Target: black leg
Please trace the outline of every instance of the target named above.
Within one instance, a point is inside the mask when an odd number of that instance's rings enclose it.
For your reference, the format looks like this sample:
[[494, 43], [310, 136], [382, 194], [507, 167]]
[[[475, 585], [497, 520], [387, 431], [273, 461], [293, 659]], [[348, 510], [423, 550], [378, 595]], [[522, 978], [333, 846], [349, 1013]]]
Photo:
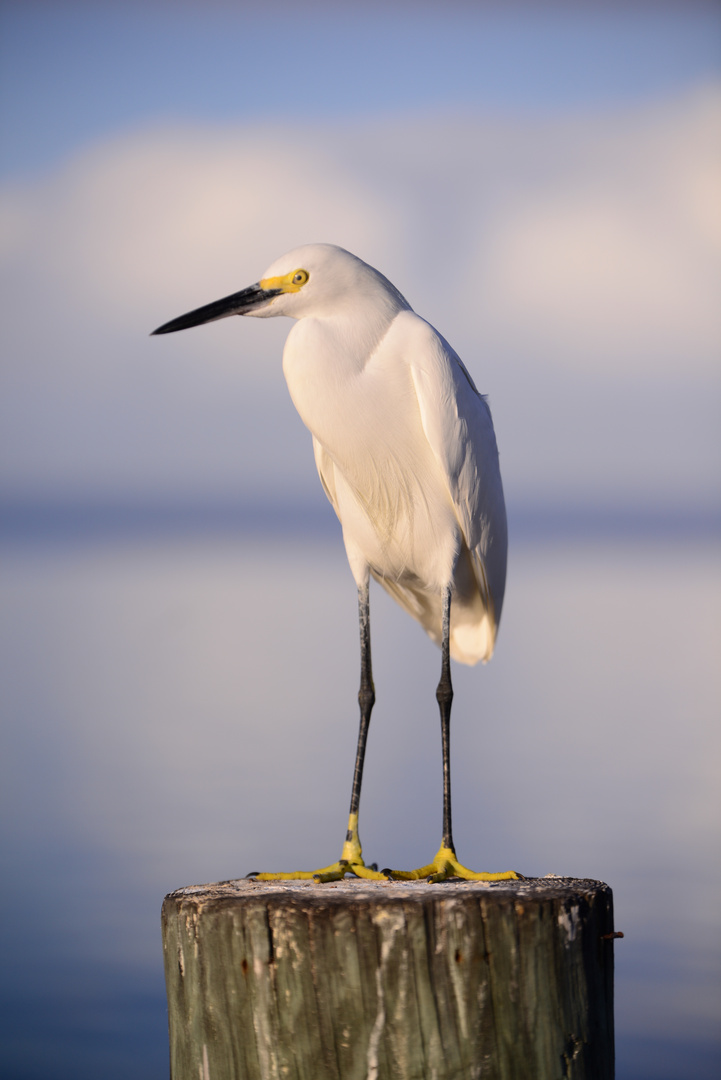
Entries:
[[451, 590], [449, 586], [443, 591], [442, 604], [442, 666], [441, 677], [437, 688], [436, 695], [440, 710], [443, 760], [443, 846], [455, 852], [452, 835], [450, 756], [450, 718], [453, 695], [450, 671], [450, 654], [449, 650]]
[[[361, 654], [361, 671], [358, 698], [360, 709], [360, 722], [350, 807], [350, 813], [357, 820], [359, 806], [367, 737], [372, 709], [375, 702], [375, 694], [372, 675], [370, 635], [369, 602], [369, 589], [367, 584], [358, 588], [358, 598]], [[348, 842], [353, 838], [350, 828], [347, 835]]]
[[370, 719], [375, 697], [372, 675], [369, 616], [369, 590], [367, 584], [358, 588], [361, 658], [361, 677], [358, 697], [360, 708], [360, 722], [348, 824], [340, 859], [335, 863], [315, 871], [302, 871], [287, 873], [265, 873], [252, 876], [261, 881], [297, 879], [311, 879], [319, 883], [341, 880], [348, 872], [363, 879], [387, 881], [387, 875], [378, 872], [376, 864], [365, 866], [358, 830], [358, 816], [365, 752]]
[[432, 863], [411, 871], [383, 870], [384, 875], [396, 880], [413, 880], [426, 879], [431, 883], [443, 881], [453, 877], [476, 881], [491, 881], [518, 878], [518, 874], [511, 871], [499, 873], [473, 872], [459, 863], [456, 856], [452, 832], [450, 761], [450, 719], [453, 696], [450, 668], [450, 633], [451, 589], [449, 585], [442, 593], [442, 663], [441, 676], [436, 693], [440, 711], [443, 760], [443, 836], [441, 845]]

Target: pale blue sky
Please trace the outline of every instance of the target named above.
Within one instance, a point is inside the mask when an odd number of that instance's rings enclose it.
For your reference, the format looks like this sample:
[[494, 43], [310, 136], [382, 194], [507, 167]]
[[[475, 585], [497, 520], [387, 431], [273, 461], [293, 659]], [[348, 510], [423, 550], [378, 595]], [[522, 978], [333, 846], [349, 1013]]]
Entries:
[[[284, 328], [221, 327], [174, 343], [167, 355], [146, 332], [178, 311], [243, 286], [292, 244], [325, 238], [347, 246], [382, 269], [462, 352], [494, 404], [509, 497], [614, 502], [709, 505], [716, 425], [710, 379], [716, 368], [716, 103], [721, 82], [721, 6], [709, 3], [539, 4], [323, 4], [141, 3], [0, 0], [0, 162], [4, 287], [3, 489], [15, 491], [233, 492], [243, 483], [278, 493], [283, 483], [299, 491], [290, 463], [301, 462], [308, 493], [322, 497], [279, 371]], [[236, 389], [211, 390], [205, 350], [227, 339]], [[268, 405], [243, 415], [251, 371], [265, 374]], [[173, 403], [185, 376], [170, 358], [175, 349], [193, 351], [194, 390]], [[607, 410], [614, 416], [613, 454], [606, 447]], [[687, 431], [679, 446], [669, 436], [682, 418]], [[482, 289], [466, 293], [464, 287], [484, 268]], [[282, 451], [257, 457], [258, 440]], [[38, 294], [44, 296], [44, 319], [36, 319]]]
[[0, 178], [18, 177], [46, 169], [95, 139], [142, 125], [171, 120], [214, 122], [321, 118], [452, 109], [485, 110], [576, 109], [656, 98], [713, 80], [721, 70], [721, 6], [709, 2], [590, 4], [573, 10], [570, 4], [492, 4], [410, 5], [275, 4], [264, 9], [242, 3], [78, 3], [5, 0], [0, 5]]

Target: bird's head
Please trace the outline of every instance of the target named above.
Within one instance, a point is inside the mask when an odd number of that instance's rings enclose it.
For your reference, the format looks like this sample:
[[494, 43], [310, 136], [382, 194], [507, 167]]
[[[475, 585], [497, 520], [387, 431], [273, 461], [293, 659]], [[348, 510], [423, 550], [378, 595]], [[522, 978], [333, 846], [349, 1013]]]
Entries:
[[284, 315], [294, 318], [309, 316], [321, 317], [339, 314], [346, 307], [357, 309], [366, 300], [371, 300], [376, 308], [386, 306], [390, 315], [409, 306], [404, 298], [383, 275], [344, 249], [331, 244], [314, 244], [297, 248], [278, 259], [268, 268], [257, 283], [238, 292], [194, 310], [159, 327], [153, 334], [164, 334], [188, 328], [234, 315], [265, 317]]

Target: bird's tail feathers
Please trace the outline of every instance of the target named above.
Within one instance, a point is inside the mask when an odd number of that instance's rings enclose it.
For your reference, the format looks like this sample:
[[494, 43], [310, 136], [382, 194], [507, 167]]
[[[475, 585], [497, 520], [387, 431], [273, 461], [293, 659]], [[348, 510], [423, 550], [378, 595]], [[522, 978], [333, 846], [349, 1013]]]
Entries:
[[[486, 662], [491, 658], [495, 643], [495, 622], [492, 605], [488, 608], [478, 588], [455, 590], [451, 606], [450, 652], [453, 659], [468, 665], [474, 665], [480, 661]], [[422, 626], [437, 645], [441, 645], [442, 603], [440, 593], [427, 590], [414, 582], [401, 582], [374, 574], [375, 578], [395, 601]]]

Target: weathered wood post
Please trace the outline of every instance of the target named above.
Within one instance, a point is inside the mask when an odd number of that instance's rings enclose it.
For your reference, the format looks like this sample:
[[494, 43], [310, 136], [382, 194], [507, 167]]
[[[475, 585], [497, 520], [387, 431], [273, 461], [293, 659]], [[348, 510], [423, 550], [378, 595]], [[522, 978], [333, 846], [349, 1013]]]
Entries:
[[599, 881], [546, 878], [488, 884], [344, 881], [338, 884], [229, 882], [177, 890], [166, 897], [162, 912], [169, 1018], [172, 1080], [518, 1080], [612, 1080], [614, 1068], [613, 1023], [613, 919], [611, 890]]

